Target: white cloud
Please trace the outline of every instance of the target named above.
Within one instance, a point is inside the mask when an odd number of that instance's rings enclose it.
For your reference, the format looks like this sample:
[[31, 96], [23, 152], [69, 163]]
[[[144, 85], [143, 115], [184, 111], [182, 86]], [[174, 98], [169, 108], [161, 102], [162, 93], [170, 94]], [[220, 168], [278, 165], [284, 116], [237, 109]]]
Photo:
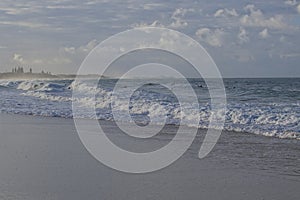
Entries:
[[249, 50], [244, 49], [240, 49], [234, 53], [233, 58], [238, 61], [243, 63], [253, 61], [256, 59], [254, 57]]
[[174, 28], [182, 28], [187, 26], [189, 24], [184, 20], [182, 19], [188, 11], [194, 11], [193, 9], [189, 9], [179, 8], [175, 10], [172, 15], [171, 18], [173, 21], [169, 26], [169, 27]]
[[85, 45], [80, 46], [76, 48], [77, 47], [67, 47], [61, 48], [60, 52], [66, 52], [64, 53], [75, 55], [75, 54], [80, 55], [78, 54], [83, 55], [84, 55], [88, 53], [94, 48], [98, 45], [98, 41], [96, 40], [92, 40]]
[[13, 56], [13, 61], [17, 62], [18, 63], [23, 64], [24, 63], [24, 59], [22, 55], [20, 54], [15, 53]]
[[173, 22], [169, 25], [169, 27], [174, 28], [182, 28], [188, 26], [188, 23], [185, 21], [178, 18], [178, 19]]
[[94, 39], [95, 40], [92, 40], [85, 45], [81, 46], [78, 48], [80, 52], [81, 51], [87, 53], [88, 53], [94, 48], [98, 45], [98, 41]]
[[27, 6], [21, 5], [23, 6], [6, 7], [0, 7], [0, 11], [4, 11], [6, 13], [4, 14], [11, 15], [21, 15], [31, 13], [39, 13], [41, 12], [40, 8], [42, 7], [36, 5], [28, 4]]
[[59, 56], [57, 56], [53, 59], [51, 60], [55, 63], [60, 64], [58, 63], [73, 64], [78, 64], [82, 62], [84, 58], [88, 55], [88, 53], [96, 47], [99, 43], [96, 39], [89, 41], [88, 43], [77, 47], [73, 46], [65, 47], [61, 47], [59, 50]]
[[0, 10], [5, 12], [5, 14], [10, 15], [15, 15], [22, 14], [23, 13], [21, 9], [12, 8], [8, 7], [4, 7], [0, 8]]
[[300, 57], [300, 53], [290, 53], [288, 54], [281, 54], [279, 55], [281, 59], [294, 58]]
[[77, 9], [78, 7], [79, 6], [69, 5], [50, 5], [45, 8], [50, 9], [67, 9], [65, 10], [70, 9]]
[[[184, 42], [186, 41], [179, 33], [172, 31], [166, 31], [160, 34], [160, 39], [155, 42], [149, 42], [143, 41], [145, 42], [140, 42], [137, 46], [138, 49], [142, 49], [152, 47], [150, 48], [166, 49], [170, 51], [174, 51], [179, 48], [183, 48], [187, 45], [191, 45], [187, 43], [189, 42]], [[150, 33], [146, 29], [145, 32]], [[122, 49], [120, 49], [122, 52], [123, 47]]]
[[263, 29], [260, 33], [259, 31], [259, 36], [263, 39], [265, 39], [269, 37], [268, 29], [267, 28]]
[[247, 43], [250, 41], [247, 31], [242, 27], [241, 26], [238, 34], [238, 43], [242, 44]]
[[285, 43], [286, 41], [286, 37], [285, 36], [281, 36], [279, 40], [280, 42]]
[[162, 34], [160, 39], [159, 42], [158, 47], [161, 48], [167, 49], [170, 50], [178, 49], [177, 44], [178, 46], [178, 41], [180, 41], [179, 35], [177, 33], [173, 32], [167, 32]]
[[109, 0], [90, 0], [88, 1], [84, 4], [89, 5], [95, 5], [101, 3], [108, 3], [111, 1]]
[[55, 64], [60, 65], [64, 64], [68, 64], [72, 63], [72, 60], [68, 58], [64, 57], [56, 57], [54, 58], [48, 62], [48, 63], [52, 65]]
[[237, 17], [238, 15], [238, 14], [235, 9], [229, 10], [231, 9], [224, 8], [226, 9], [220, 9], [215, 12], [214, 16], [217, 17]]
[[196, 35], [200, 40], [205, 42], [212, 46], [217, 47], [221, 47], [223, 43], [224, 30], [218, 29], [212, 30], [208, 28], [201, 28], [196, 31]]
[[17, 26], [29, 28], [43, 28], [48, 27], [48, 25], [39, 23], [32, 22], [18, 21], [0, 21], [0, 25], [3, 24], [1, 25], [6, 25]]
[[70, 54], [75, 54], [76, 50], [75, 47], [64, 47], [64, 51]]
[[291, 6], [295, 6], [297, 3], [297, 1], [295, 0], [286, 0], [284, 3]]
[[147, 3], [149, 4], [144, 4], [143, 9], [146, 10], [154, 10], [158, 7], [162, 7], [164, 5], [161, 3]]
[[249, 13], [247, 14], [242, 16], [240, 19], [241, 24], [245, 26], [258, 27], [262, 27], [274, 29], [283, 29], [289, 27], [284, 23], [283, 19], [283, 16], [281, 15], [276, 15], [272, 17], [268, 18], [266, 17], [260, 9], [258, 9], [253, 5], [248, 5], [244, 7], [244, 10]]
[[135, 24], [131, 25], [132, 28], [136, 28], [151, 27], [159, 27], [163, 28], [165, 26], [162, 24], [157, 20], [155, 20], [155, 21], [149, 24], [147, 23], [143, 23]]
[[242, 54], [240, 55], [235, 55], [235, 58], [240, 62], [247, 62], [255, 60], [253, 59], [255, 58], [251, 55]]
[[38, 65], [42, 65], [43, 64], [43, 60], [41, 59], [34, 59], [32, 62], [33, 64]]
[[[183, 19], [187, 12], [192, 12], [195, 10], [193, 9], [178, 8], [172, 13], [171, 20], [172, 20], [171, 24], [167, 25], [167, 27], [172, 28], [178, 29], [183, 28], [189, 25], [187, 21]], [[134, 24], [130, 27], [136, 28], [151, 27], [166, 27], [157, 20], [153, 21], [155, 22], [149, 23], [144, 23]]]
[[286, 3], [285, 4], [292, 6], [296, 6], [296, 9], [299, 14], [300, 14], [300, 4], [298, 4], [296, 0], [288, 0], [284, 2]]
[[71, 59], [68, 58], [63, 56], [57, 56], [45, 58], [39, 58], [33, 57], [35, 58], [29, 58], [25, 59], [22, 54], [15, 53], [14, 52], [12, 60], [16, 63], [21, 65], [38, 66], [44, 65], [46, 66], [57, 65], [61, 65], [68, 64], [72, 63]]

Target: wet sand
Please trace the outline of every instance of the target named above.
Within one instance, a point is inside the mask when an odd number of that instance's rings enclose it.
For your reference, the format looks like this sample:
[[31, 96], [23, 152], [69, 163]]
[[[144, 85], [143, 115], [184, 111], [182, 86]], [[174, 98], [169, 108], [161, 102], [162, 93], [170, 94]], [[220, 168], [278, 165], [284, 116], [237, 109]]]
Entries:
[[[222, 199], [238, 200], [242, 199], [287, 200], [299, 199], [300, 193], [300, 141], [265, 137], [242, 133], [224, 132], [214, 150], [205, 158], [200, 160], [197, 156], [205, 130], [199, 130], [197, 138], [187, 152], [178, 160], [167, 168], [149, 174], [128, 174], [116, 171], [105, 166], [93, 158], [82, 145], [76, 132], [73, 120], [69, 119], [38, 117], [0, 114], [0, 199], [62, 200], [131, 199], [207, 199], [211, 200]], [[174, 126], [166, 127], [161, 135], [143, 142], [126, 137], [115, 128], [112, 122], [105, 121], [100, 123], [112, 132], [110, 137], [122, 146], [141, 148], [149, 149], [163, 145], [172, 138], [172, 134], [176, 130]]]

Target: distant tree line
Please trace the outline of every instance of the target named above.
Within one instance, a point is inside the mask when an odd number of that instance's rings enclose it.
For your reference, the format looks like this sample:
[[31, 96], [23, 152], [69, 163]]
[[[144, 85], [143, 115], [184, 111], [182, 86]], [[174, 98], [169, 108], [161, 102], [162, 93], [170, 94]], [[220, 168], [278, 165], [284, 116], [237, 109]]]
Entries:
[[12, 73], [24, 73], [24, 71], [23, 67], [16, 67], [12, 69]]
[[[23, 67], [14, 67], [16, 68], [12, 68], [12, 73], [25, 73], [25, 71]], [[51, 72], [46, 72], [43, 70], [42, 69], [41, 74], [47, 74], [51, 75]], [[33, 71], [31, 67], [29, 70], [30, 75], [32, 72], [33, 74]]]

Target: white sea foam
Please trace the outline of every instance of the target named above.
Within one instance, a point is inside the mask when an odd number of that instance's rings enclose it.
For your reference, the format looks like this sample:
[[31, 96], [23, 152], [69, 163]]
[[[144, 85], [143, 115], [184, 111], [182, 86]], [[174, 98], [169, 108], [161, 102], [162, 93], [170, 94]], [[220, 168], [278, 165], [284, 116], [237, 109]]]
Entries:
[[[184, 117], [187, 126], [191, 126], [195, 119], [196, 114], [200, 113], [201, 119], [198, 126], [200, 128], [208, 128], [208, 123], [210, 115], [210, 103], [205, 101], [201, 103], [199, 108], [191, 102], [181, 105], [187, 107], [190, 112], [183, 112], [176, 100], [173, 96], [159, 90], [155, 90], [154, 86], [149, 85], [148, 91], [145, 88], [138, 91], [132, 96], [130, 107], [131, 118], [126, 118], [127, 109], [125, 102], [128, 99], [122, 99], [122, 95], [115, 97], [120, 101], [113, 100], [112, 92], [113, 88], [111, 84], [106, 87], [92, 87], [91, 83], [85, 81], [76, 83], [70, 80], [43, 81], [39, 80], [34, 80], [30, 81], [0, 81], [1, 105], [1, 112], [31, 115], [38, 115], [56, 117], [65, 117], [69, 118], [73, 117], [71, 105], [72, 101], [78, 102], [82, 107], [82, 111], [78, 117], [83, 118], [94, 118], [93, 114], [87, 112], [89, 106], [95, 106], [98, 119], [112, 120], [111, 103], [120, 102], [116, 106], [118, 114], [123, 117], [122, 120], [137, 121], [140, 123], [146, 123], [150, 120], [155, 123], [160, 124], [163, 117], [167, 116], [167, 124], [180, 125], [180, 118]], [[299, 96], [293, 97], [287, 101], [283, 98], [278, 100], [277, 97], [272, 99], [268, 96], [264, 98], [265, 92], [260, 96], [256, 97], [256, 93], [251, 94], [242, 92], [242, 88], [236, 92], [234, 100], [230, 100], [233, 91], [229, 91], [229, 98], [228, 109], [226, 113], [226, 118], [225, 129], [230, 131], [245, 132], [281, 138], [291, 138], [300, 139], [300, 115]], [[72, 91], [76, 86], [76, 91], [82, 92], [82, 96], [77, 99], [72, 99]], [[265, 90], [280, 93], [283, 87], [274, 86], [270, 86], [270, 90]], [[202, 90], [198, 92], [200, 97], [205, 99], [205, 87], [198, 87]], [[86, 94], [92, 94], [96, 92], [96, 103], [94, 98], [87, 97]], [[171, 87], [180, 87], [180, 83], [170, 82]], [[195, 86], [200, 85], [205, 85], [202, 83], [195, 83]], [[293, 88], [289, 88], [284, 90], [290, 92]], [[130, 87], [130, 81], [126, 87]], [[229, 85], [228, 88], [234, 88]]]

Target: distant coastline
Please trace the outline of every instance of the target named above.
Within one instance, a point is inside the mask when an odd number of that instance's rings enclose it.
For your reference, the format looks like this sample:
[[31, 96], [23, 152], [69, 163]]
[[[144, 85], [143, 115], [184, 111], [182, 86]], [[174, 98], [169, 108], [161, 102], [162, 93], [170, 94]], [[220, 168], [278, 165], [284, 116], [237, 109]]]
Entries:
[[[5, 73], [0, 73], [0, 80], [7, 79], [19, 79], [17, 80], [26, 79], [75, 79], [76, 77], [87, 78], [99, 78], [101, 77], [98, 75], [84, 75], [66, 74], [60, 74], [56, 75], [44, 73], [17, 73], [7, 72]], [[106, 78], [102, 76], [101, 76], [102, 78]]]
[[0, 79], [32, 79], [49, 78], [58, 78], [58, 76], [50, 74], [42, 73], [15, 73], [10, 72], [6, 73], [0, 73]]

